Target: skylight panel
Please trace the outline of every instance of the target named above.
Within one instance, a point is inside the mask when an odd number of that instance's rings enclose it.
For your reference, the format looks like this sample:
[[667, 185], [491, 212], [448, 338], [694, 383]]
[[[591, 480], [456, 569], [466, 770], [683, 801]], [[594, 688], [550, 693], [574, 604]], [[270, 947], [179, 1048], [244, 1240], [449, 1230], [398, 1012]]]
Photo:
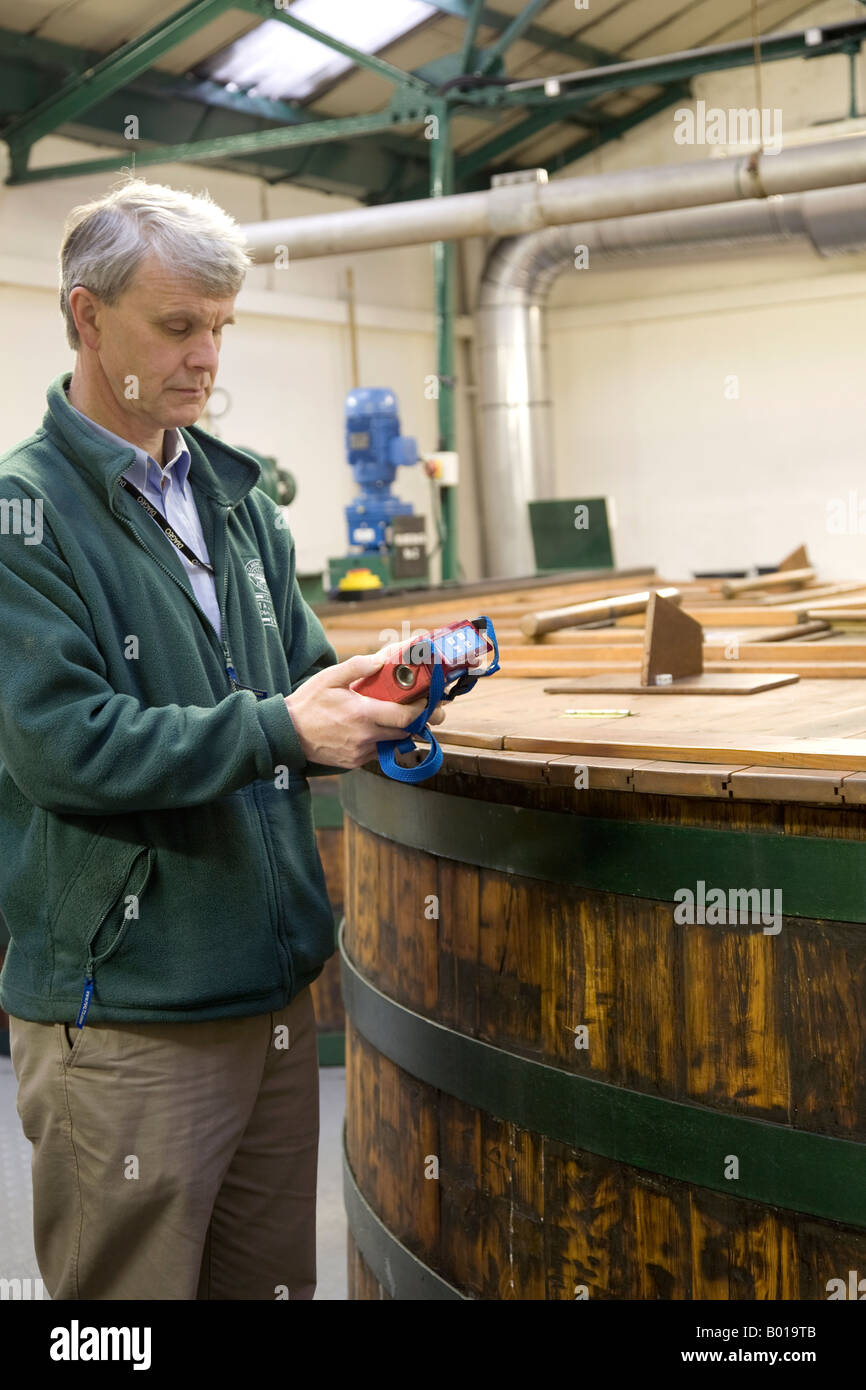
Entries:
[[[228, 88], [271, 99], [300, 100], [353, 66], [352, 61], [276, 19], [268, 19], [203, 65], [203, 73]], [[295, 0], [287, 13], [365, 53], [374, 53], [436, 13], [436, 6], [417, 0], [376, 0], [375, 4], [362, 4], [355, 0]]]

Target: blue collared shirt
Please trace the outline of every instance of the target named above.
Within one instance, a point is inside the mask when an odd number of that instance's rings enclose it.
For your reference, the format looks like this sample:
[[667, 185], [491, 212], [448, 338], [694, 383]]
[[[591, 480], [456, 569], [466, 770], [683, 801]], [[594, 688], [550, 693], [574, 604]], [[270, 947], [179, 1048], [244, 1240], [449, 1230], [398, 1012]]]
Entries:
[[[108, 430], [79, 411], [75, 411], [91, 428], [107, 439], [122, 447], [135, 449], [135, 461], [122, 476], [134, 484], [157, 509], [172, 528], [196, 555], [211, 564], [188, 475], [191, 463], [190, 455], [178, 430], [166, 429], [164, 437], [164, 454], [169, 460], [162, 469], [146, 451]], [[210, 573], [189, 561], [173, 546], [176, 554], [186, 570], [197, 601], [222, 640], [221, 620], [214, 579]]]

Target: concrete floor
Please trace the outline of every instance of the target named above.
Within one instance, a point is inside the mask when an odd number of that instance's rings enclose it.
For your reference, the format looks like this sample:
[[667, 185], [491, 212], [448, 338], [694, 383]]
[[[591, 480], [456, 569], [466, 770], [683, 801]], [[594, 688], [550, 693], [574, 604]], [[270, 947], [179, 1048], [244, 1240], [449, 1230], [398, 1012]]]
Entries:
[[[320, 1072], [320, 1131], [317, 1218], [317, 1299], [347, 1300], [346, 1244], [347, 1229], [342, 1190], [341, 1135], [345, 1106], [345, 1067], [321, 1067]], [[30, 1170], [31, 1147], [23, 1133], [15, 1104], [16, 1082], [9, 1057], [0, 1055], [0, 1278], [39, 1279], [39, 1273], [32, 1242], [32, 1196]]]

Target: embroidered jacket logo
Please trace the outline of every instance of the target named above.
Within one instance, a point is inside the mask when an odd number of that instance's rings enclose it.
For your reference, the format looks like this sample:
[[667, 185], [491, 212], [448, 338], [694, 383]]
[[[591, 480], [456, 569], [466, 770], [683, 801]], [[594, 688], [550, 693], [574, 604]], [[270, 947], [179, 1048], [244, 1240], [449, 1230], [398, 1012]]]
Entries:
[[261, 561], [257, 557], [245, 563], [245, 571], [255, 591], [257, 601], [262, 622], [266, 626], [278, 627], [272, 599], [267, 583]]

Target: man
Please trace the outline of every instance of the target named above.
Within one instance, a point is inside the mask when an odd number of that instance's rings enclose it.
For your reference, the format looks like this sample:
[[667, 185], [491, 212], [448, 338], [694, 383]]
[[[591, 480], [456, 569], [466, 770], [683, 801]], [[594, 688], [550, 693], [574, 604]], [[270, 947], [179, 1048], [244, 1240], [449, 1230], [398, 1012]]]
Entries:
[[341, 663], [297, 585], [294, 543], [281, 511], [256, 485], [260, 468], [246, 455], [193, 426], [213, 389], [221, 340], [249, 261], [238, 225], [209, 199], [132, 179], [71, 215], [63, 237], [61, 304], [76, 365], [50, 384], [42, 428], [0, 460], [0, 514], [21, 522], [0, 528], [0, 904], [12, 938], [0, 982], [0, 1005], [8, 1011], [20, 1119], [33, 1148], [34, 1239], [44, 1285], [55, 1299], [310, 1299], [314, 1295], [318, 1088], [315, 1026], [309, 985], [333, 951], [333, 919], [315, 839], [307, 777], [361, 766], [420, 713], [425, 702], [402, 706], [364, 698], [351, 684], [381, 665], [389, 649]]

